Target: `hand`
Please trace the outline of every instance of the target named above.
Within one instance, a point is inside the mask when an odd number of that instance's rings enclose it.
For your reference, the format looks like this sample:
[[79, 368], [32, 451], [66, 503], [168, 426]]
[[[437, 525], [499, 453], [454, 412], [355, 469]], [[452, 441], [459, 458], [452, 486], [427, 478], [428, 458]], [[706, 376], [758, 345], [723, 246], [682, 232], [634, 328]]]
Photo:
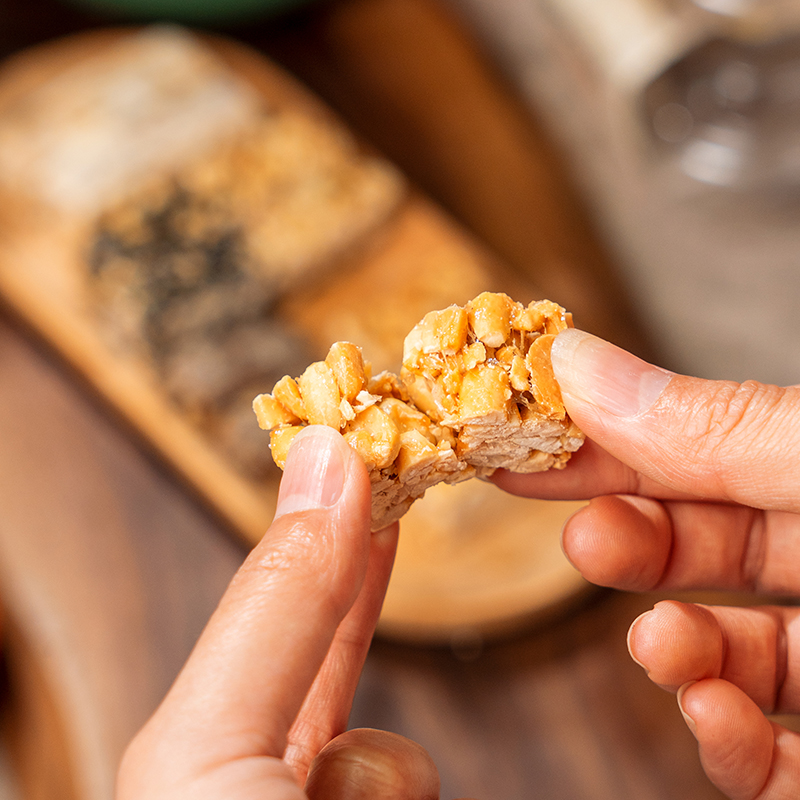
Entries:
[[438, 798], [439, 776], [424, 749], [403, 737], [378, 731], [344, 731], [355, 689], [382, 603], [396, 546], [397, 525], [370, 535], [370, 483], [362, 461], [331, 428], [311, 427], [299, 434], [291, 448], [281, 485], [275, 522], [239, 570], [167, 697], [126, 751], [118, 777], [118, 800], [333, 800], [348, 799], [431, 800]]
[[[558, 336], [552, 350], [553, 365], [570, 415], [590, 438], [565, 470], [531, 475], [497, 474], [496, 483], [515, 494], [556, 499], [596, 499], [570, 519], [563, 530], [563, 550], [585, 577], [597, 584], [635, 591], [701, 588], [748, 590], [784, 596], [800, 596], [800, 390], [749, 383], [715, 382], [680, 376], [652, 366], [582, 331], [568, 330]], [[800, 797], [800, 736], [768, 720], [764, 714], [800, 712], [800, 609], [791, 607], [721, 608], [666, 601], [636, 620], [629, 631], [629, 651], [656, 684], [677, 693], [680, 709], [697, 740], [704, 769], [714, 783], [734, 800], [775, 800]]]

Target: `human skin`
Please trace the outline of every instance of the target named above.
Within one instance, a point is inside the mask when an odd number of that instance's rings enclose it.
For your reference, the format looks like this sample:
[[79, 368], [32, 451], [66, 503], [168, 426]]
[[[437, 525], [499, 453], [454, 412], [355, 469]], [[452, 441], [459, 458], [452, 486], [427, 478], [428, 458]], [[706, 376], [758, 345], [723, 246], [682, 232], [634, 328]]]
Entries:
[[[565, 470], [534, 475], [498, 474], [494, 481], [507, 491], [526, 496], [556, 499], [594, 499], [565, 524], [562, 539], [565, 554], [590, 582], [631, 591], [694, 589], [744, 590], [783, 597], [800, 595], [800, 388], [695, 379], [666, 372], [583, 332], [569, 329], [557, 337], [552, 350], [553, 365], [569, 414], [587, 435], [587, 441]], [[800, 712], [800, 608], [788, 607], [725, 608], [665, 601], [632, 622], [628, 637], [629, 651], [655, 684], [677, 694], [680, 711], [698, 742], [701, 762], [709, 778], [733, 800], [783, 800], [800, 796], [800, 736], [767, 719], [767, 714]]]
[[276, 519], [235, 576], [179, 676], [158, 709], [128, 747], [118, 773], [116, 800], [375, 800], [436, 800], [439, 796], [439, 775], [424, 748], [396, 734], [370, 730], [345, 731], [351, 703], [383, 600], [396, 547], [397, 524], [370, 535], [370, 484], [363, 462], [334, 430], [312, 425], [293, 442], [281, 484]]
[[[421, 747], [401, 737], [378, 731], [344, 731], [349, 709], [388, 580], [398, 527], [369, 535], [369, 482], [363, 464], [335, 431], [312, 426], [297, 437], [286, 464], [275, 522], [235, 577], [181, 674], [158, 710], [128, 748], [119, 772], [118, 800], [266, 800], [437, 800], [440, 786], [434, 765]], [[632, 591], [715, 588], [800, 596], [800, 472], [800, 389], [706, 381], [667, 373], [578, 330], [558, 335], [551, 354], [568, 412], [589, 437], [565, 470], [530, 475], [498, 474], [494, 481], [515, 494], [554, 499], [594, 499], [564, 526], [564, 552], [589, 581]], [[719, 608], [666, 601], [633, 622], [628, 639], [630, 653], [656, 684], [677, 694], [681, 712], [698, 741], [701, 761], [710, 779], [734, 800], [786, 800], [800, 796], [800, 736], [770, 721], [764, 714], [800, 711], [798, 607]]]

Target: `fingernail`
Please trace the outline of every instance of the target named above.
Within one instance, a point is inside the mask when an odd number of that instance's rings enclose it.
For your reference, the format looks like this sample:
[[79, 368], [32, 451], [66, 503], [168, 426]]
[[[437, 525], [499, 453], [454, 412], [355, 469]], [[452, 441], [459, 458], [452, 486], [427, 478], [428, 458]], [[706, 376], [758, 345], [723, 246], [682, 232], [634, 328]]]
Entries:
[[638, 616], [630, 625], [627, 636], [627, 646], [629, 654], [632, 660], [649, 674], [649, 668], [643, 663], [637, 659], [632, 650], [632, 637], [636, 626], [642, 619], [651, 613], [651, 611], [646, 611]]
[[693, 720], [685, 710], [683, 706], [683, 696], [686, 690], [697, 681], [691, 681], [682, 685], [677, 692], [677, 699], [680, 711], [689, 729], [696, 738], [697, 736], [697, 729], [695, 721]]
[[343, 491], [345, 474], [343, 451], [338, 440], [339, 434], [332, 429], [324, 426], [309, 426], [296, 436], [290, 447], [280, 485], [275, 517], [294, 512], [330, 507], [336, 504]]
[[624, 350], [578, 329], [568, 329], [557, 336], [552, 348], [552, 363], [563, 394], [567, 398], [590, 404], [618, 417], [634, 417], [649, 409], [659, 397], [672, 377], [672, 373], [649, 364]]

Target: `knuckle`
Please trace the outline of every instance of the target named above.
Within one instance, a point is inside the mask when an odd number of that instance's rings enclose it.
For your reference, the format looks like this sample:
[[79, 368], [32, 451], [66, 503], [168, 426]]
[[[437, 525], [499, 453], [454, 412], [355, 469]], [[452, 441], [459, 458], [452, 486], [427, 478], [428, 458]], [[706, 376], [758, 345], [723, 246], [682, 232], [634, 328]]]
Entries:
[[340, 616], [353, 602], [352, 592], [355, 582], [353, 570], [355, 559], [344, 558], [331, 532], [322, 519], [314, 519], [318, 511], [302, 511], [281, 518], [263, 540], [249, 555], [234, 579], [252, 585], [253, 581], [264, 591], [270, 591], [282, 585], [303, 586], [316, 606], [327, 609], [334, 616]]
[[705, 436], [712, 441], [725, 440], [743, 424], [751, 415], [752, 410], [762, 403], [767, 388], [751, 380], [741, 384], [723, 384], [715, 390], [706, 406], [706, 413], [702, 419], [704, 427], [702, 431]]
[[721, 470], [729, 468], [732, 462], [739, 462], [746, 453], [762, 445], [768, 445], [771, 434], [767, 424], [774, 421], [774, 413], [784, 397], [785, 390], [775, 386], [764, 385], [754, 381], [747, 381], [740, 384], [724, 382], [718, 385], [702, 405], [684, 416], [688, 420], [687, 443], [690, 452], [698, 462]]
[[289, 580], [293, 581], [315, 580], [319, 578], [321, 585], [325, 583], [323, 576], [330, 566], [331, 557], [325, 544], [325, 540], [307, 518], [311, 512], [298, 512], [283, 519], [279, 523], [281, 528], [277, 535], [268, 535], [257, 548], [253, 550], [244, 563], [238, 574], [245, 580], [254, 575], [262, 585], [270, 585]]

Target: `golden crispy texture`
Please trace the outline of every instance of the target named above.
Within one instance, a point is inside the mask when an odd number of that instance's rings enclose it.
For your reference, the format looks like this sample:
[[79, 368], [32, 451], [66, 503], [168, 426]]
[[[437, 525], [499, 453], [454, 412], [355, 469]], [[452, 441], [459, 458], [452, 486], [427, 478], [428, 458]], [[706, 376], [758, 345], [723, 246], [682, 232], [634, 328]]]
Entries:
[[467, 304], [429, 313], [406, 337], [401, 376], [385, 372], [372, 378], [357, 346], [342, 341], [332, 346], [325, 360], [310, 365], [296, 381], [286, 375], [269, 394], [258, 395], [253, 404], [261, 428], [271, 431], [270, 446], [275, 462], [283, 468], [291, 439], [306, 424], [325, 424], [337, 429], [362, 457], [370, 474], [373, 497], [372, 524], [375, 531], [395, 521], [432, 485], [442, 482], [454, 483], [474, 476], [487, 476], [500, 467], [523, 473], [562, 467], [583, 442], [583, 435], [567, 416], [551, 366], [550, 349], [556, 334], [571, 325], [571, 316], [559, 306], [547, 300], [524, 306], [503, 294], [483, 293]]
[[452, 482], [469, 477], [476, 472], [455, 455], [455, 438], [450, 430], [432, 422], [430, 418], [408, 402], [408, 396], [397, 376], [384, 372], [370, 380], [359, 348], [349, 343], [338, 342], [332, 346], [325, 360], [311, 364], [297, 381], [287, 376], [280, 380], [271, 394], [262, 394], [255, 398], [253, 405], [260, 427], [271, 431], [270, 446], [274, 460], [283, 469], [291, 440], [306, 424], [326, 424], [337, 429], [364, 460], [370, 474], [373, 503], [372, 513], [373, 529], [377, 530], [400, 518], [415, 500], [431, 486], [442, 481]]
[[557, 333], [572, 325], [569, 313], [547, 299], [524, 306], [505, 295], [486, 292], [469, 302], [461, 311], [469, 325], [465, 335], [461, 330], [461, 320], [452, 309], [430, 312], [406, 337], [401, 377], [412, 403], [426, 412], [434, 422], [452, 429], [457, 436], [457, 456], [484, 474], [500, 467], [521, 473], [562, 467], [582, 442], [582, 435], [568, 418], [551, 366], [550, 349]]

